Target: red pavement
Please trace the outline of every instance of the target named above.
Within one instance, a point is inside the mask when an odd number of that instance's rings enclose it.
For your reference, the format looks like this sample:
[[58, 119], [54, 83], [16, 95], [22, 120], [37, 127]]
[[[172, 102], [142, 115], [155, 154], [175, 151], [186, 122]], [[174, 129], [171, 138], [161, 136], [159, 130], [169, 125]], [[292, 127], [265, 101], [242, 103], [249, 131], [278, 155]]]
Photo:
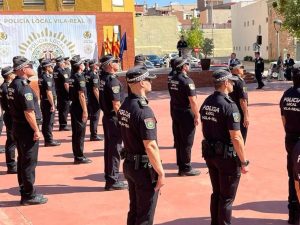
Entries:
[[[0, 225], [51, 225], [125, 225], [128, 208], [128, 191], [116, 191], [108, 192], [104, 191], [103, 158], [103, 142], [90, 142], [87, 133], [85, 147], [86, 156], [92, 159], [93, 163], [85, 165], [73, 165], [70, 138], [71, 132], [58, 132], [56, 123], [54, 137], [62, 141], [62, 146], [53, 148], [44, 148], [42, 140], [39, 152], [39, 161], [36, 173], [36, 183], [37, 191], [46, 195], [49, 199], [48, 204], [36, 206], [19, 206], [19, 196], [16, 175], [6, 175], [6, 170], [4, 154], [0, 154]], [[251, 118], [246, 148], [248, 157], [251, 161], [250, 172], [242, 177], [233, 209], [233, 225], [277, 225], [286, 224], [287, 214], [287, 187], [286, 156], [284, 146], [284, 134], [281, 122], [278, 103], [283, 91], [292, 84], [285, 82], [267, 83], [267, 87], [263, 90], [257, 91], [254, 84], [248, 85], [250, 102], [249, 109]], [[150, 103], [157, 117], [159, 144], [167, 179], [161, 193], [156, 211], [155, 224], [164, 225], [210, 225], [209, 206], [211, 187], [207, 169], [200, 152], [200, 143], [202, 138], [201, 127], [197, 129], [192, 156], [194, 167], [201, 169], [202, 173], [199, 177], [178, 177], [172, 140], [171, 123], [169, 112], [169, 96], [167, 92], [156, 92], [151, 94]], [[198, 93], [198, 103], [202, 104], [206, 96], [212, 92], [213, 88], [199, 88]], [[2, 145], [5, 139], [2, 135], [0, 139]], [[102, 128], [100, 124], [99, 129], [102, 135]]]

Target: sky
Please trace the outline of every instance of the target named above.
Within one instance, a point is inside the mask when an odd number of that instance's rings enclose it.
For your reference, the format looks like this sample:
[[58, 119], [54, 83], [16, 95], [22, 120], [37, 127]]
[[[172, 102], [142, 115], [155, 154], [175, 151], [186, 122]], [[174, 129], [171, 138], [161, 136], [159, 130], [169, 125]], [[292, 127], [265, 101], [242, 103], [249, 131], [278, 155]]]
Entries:
[[198, 1], [196, 0], [175, 0], [171, 1], [173, 0], [135, 0], [135, 2], [139, 4], [143, 4], [144, 2], [145, 1], [149, 5], [147, 6], [152, 6], [156, 3], [160, 6], [170, 5], [168, 4], [171, 2], [178, 2], [182, 4], [196, 3]]

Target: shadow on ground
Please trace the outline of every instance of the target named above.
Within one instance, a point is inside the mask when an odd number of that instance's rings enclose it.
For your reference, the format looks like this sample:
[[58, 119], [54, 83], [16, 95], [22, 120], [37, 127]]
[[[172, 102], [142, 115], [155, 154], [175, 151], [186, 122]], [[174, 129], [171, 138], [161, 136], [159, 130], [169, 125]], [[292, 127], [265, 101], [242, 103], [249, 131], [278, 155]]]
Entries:
[[287, 205], [287, 201], [281, 201], [277, 200], [279, 201], [266, 201], [254, 202], [250, 202], [235, 206], [233, 206], [233, 210], [251, 210], [264, 213], [270, 213], [283, 214], [287, 214], [288, 212]]

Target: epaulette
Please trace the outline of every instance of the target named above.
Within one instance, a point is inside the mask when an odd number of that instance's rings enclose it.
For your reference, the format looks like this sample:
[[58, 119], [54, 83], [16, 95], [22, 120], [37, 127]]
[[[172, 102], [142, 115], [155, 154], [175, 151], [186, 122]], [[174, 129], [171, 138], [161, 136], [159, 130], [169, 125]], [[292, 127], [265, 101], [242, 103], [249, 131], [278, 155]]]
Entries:
[[188, 78], [190, 78], [185, 74], [183, 74], [183, 77], [187, 79]]
[[225, 100], [230, 103], [234, 103], [234, 102], [228, 95], [227, 97], [226, 95]]
[[144, 98], [140, 98], [138, 101], [139, 104], [142, 108], [148, 106], [148, 100]]
[[22, 84], [25, 86], [29, 85], [28, 84], [27, 80], [22, 80]]

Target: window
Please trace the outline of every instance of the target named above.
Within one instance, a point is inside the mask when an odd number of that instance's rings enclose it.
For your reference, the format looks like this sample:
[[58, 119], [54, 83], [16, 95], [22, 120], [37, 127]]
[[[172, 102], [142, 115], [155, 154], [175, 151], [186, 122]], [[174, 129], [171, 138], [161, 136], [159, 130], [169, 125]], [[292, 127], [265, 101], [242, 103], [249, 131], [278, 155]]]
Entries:
[[23, 1], [24, 5], [44, 5], [45, 1], [44, 3], [44, 0], [25, 0]]
[[253, 26], [255, 22], [253, 21], [255, 20], [252, 20], [252, 24]]
[[247, 26], [249, 26], [249, 21], [247, 21]]
[[3, 5], [3, 0], [0, 0], [0, 5]]
[[62, 0], [62, 3], [68, 5], [74, 5], [75, 4], [75, 0]]
[[244, 48], [245, 52], [247, 49], [246, 45]]
[[259, 25], [258, 29], [258, 33], [261, 34], [261, 25]]
[[240, 52], [241, 48], [239, 45], [239, 50]]
[[113, 7], [114, 6], [124, 6], [124, 0], [112, 0]]
[[250, 51], [250, 46], [248, 46], [248, 51]]
[[246, 22], [244, 22], [244, 27], [246, 27]]
[[268, 23], [268, 17], [266, 17], [266, 23]]
[[268, 46], [266, 46], [266, 51], [268, 51]]

